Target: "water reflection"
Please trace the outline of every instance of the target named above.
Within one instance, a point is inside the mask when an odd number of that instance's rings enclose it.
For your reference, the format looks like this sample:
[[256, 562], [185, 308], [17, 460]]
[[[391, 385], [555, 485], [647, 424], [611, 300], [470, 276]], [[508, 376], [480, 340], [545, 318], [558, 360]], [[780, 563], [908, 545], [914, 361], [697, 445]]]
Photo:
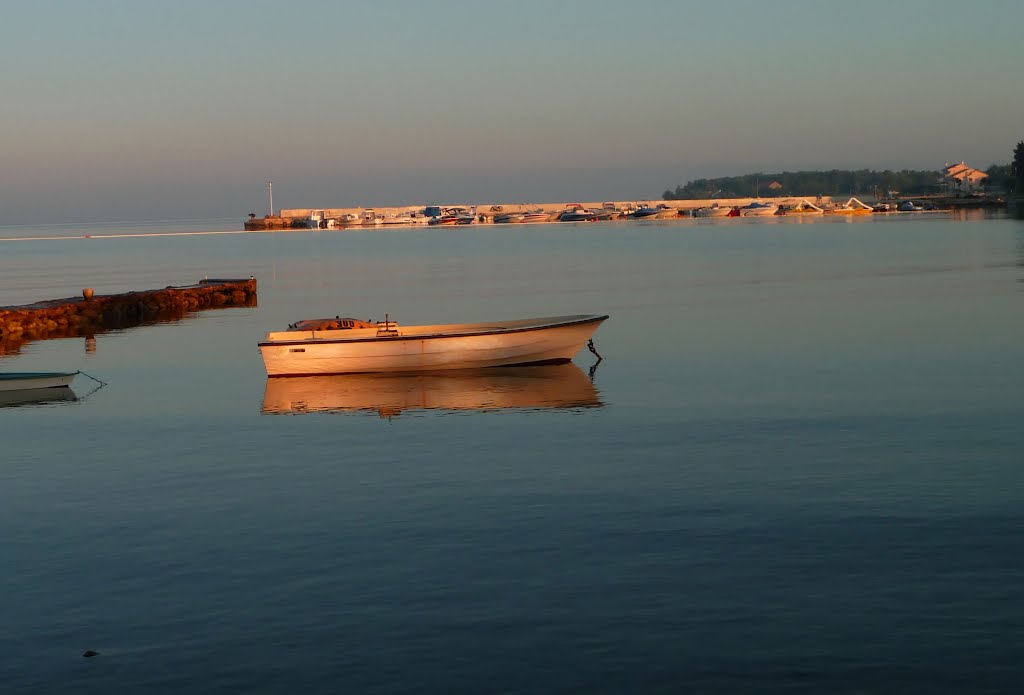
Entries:
[[63, 402], [74, 402], [79, 400], [73, 390], [69, 387], [59, 387], [55, 388], [46, 388], [5, 391], [0, 392], [0, 408], [36, 405], [56, 404]]
[[288, 413], [373, 411], [384, 417], [392, 417], [406, 410], [425, 409], [459, 410], [530, 409], [597, 407], [602, 405], [598, 391], [588, 376], [574, 364], [497, 368], [409, 374], [373, 374], [268, 378], [262, 408], [263, 413], [275, 414]]

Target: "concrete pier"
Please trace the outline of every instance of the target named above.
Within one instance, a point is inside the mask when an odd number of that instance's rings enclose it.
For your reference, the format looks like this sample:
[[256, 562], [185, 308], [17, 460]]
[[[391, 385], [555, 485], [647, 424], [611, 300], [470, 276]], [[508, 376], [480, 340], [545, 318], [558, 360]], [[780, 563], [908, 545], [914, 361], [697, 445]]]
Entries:
[[193, 285], [106, 295], [96, 294], [90, 290], [83, 290], [83, 296], [43, 301], [28, 305], [0, 307], [0, 353], [15, 352], [20, 344], [27, 341], [71, 337], [90, 337], [106, 331], [182, 319], [190, 312], [215, 308], [257, 306], [257, 283], [254, 278], [244, 279], [204, 279]]
[[[667, 201], [655, 199], [624, 201], [596, 201], [550, 202], [535, 204], [484, 203], [470, 204], [458, 203], [446, 204], [441, 207], [463, 207], [476, 211], [477, 222], [492, 221], [495, 215], [539, 210], [549, 213], [552, 221], [570, 206], [577, 205], [596, 211], [611, 209], [622, 211], [644, 206], [664, 205], [667, 209], [676, 211], [678, 215], [688, 216], [691, 210], [715, 204], [726, 207], [745, 206], [756, 200], [765, 203], [797, 203], [804, 197], [785, 196], [781, 197], [750, 197], [726, 199], [682, 200], [671, 200]], [[352, 207], [342, 208], [305, 208], [281, 209], [277, 218], [255, 218], [246, 223], [246, 229], [304, 229], [311, 213], [315, 211], [321, 212], [325, 218], [338, 218], [351, 214], [361, 218], [364, 212], [371, 210], [386, 217], [424, 210], [425, 205], [385, 206], [373, 208]], [[828, 204], [834, 199], [830, 195], [820, 199], [822, 204]]]

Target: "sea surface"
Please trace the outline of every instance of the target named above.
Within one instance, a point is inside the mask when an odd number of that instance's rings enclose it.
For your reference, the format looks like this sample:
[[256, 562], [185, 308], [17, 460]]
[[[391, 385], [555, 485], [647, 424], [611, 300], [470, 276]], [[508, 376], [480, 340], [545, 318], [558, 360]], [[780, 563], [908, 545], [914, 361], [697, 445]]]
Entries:
[[[0, 357], [0, 371], [79, 370], [73, 399], [0, 406], [0, 693], [1010, 693], [1024, 689], [1024, 223], [1001, 216], [931, 214], [849, 218], [776, 218], [259, 233], [240, 233], [241, 219], [0, 228], [0, 306], [78, 295], [85, 286], [101, 294], [193, 283], [204, 277], [256, 277], [259, 306], [203, 311], [178, 321], [79, 338], [30, 342]], [[299, 319], [338, 315], [411, 324], [477, 321], [590, 312], [610, 315], [593, 340], [602, 360], [584, 350], [571, 366], [536, 372], [313, 384], [268, 381], [256, 345], [263, 334]]]

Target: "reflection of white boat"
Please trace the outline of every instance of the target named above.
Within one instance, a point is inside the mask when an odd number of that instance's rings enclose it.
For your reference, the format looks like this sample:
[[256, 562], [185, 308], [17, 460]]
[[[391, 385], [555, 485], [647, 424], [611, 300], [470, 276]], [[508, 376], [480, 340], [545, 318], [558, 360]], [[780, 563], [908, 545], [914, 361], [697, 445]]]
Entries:
[[397, 323], [387, 320], [374, 326], [352, 319], [330, 319], [299, 322], [290, 331], [269, 332], [259, 345], [268, 376], [285, 376], [379, 372], [403, 372], [507, 366], [537, 363], [567, 362], [583, 347], [607, 316], [603, 315], [572, 315], [494, 322], [413, 326], [399, 327]]
[[262, 409], [263, 413], [275, 413], [372, 411], [384, 416], [392, 416], [409, 409], [479, 410], [518, 408], [529, 409], [595, 407], [602, 405], [598, 392], [585, 373], [573, 364], [523, 367], [501, 367], [485, 369], [407, 374], [361, 374], [272, 378], [267, 380]]
[[0, 407], [12, 407], [24, 405], [49, 403], [78, 400], [72, 389], [66, 386], [28, 389], [20, 390], [0, 391]]
[[0, 392], [32, 390], [68, 387], [79, 372], [0, 372]]

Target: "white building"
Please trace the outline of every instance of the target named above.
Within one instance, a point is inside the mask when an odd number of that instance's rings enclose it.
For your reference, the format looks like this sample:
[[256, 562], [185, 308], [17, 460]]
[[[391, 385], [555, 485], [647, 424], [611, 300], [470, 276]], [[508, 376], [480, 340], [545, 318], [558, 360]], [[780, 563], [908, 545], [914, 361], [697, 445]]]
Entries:
[[946, 166], [943, 175], [942, 182], [948, 189], [952, 193], [970, 194], [980, 191], [988, 175], [984, 172], [973, 168], [961, 161], [960, 163]]

